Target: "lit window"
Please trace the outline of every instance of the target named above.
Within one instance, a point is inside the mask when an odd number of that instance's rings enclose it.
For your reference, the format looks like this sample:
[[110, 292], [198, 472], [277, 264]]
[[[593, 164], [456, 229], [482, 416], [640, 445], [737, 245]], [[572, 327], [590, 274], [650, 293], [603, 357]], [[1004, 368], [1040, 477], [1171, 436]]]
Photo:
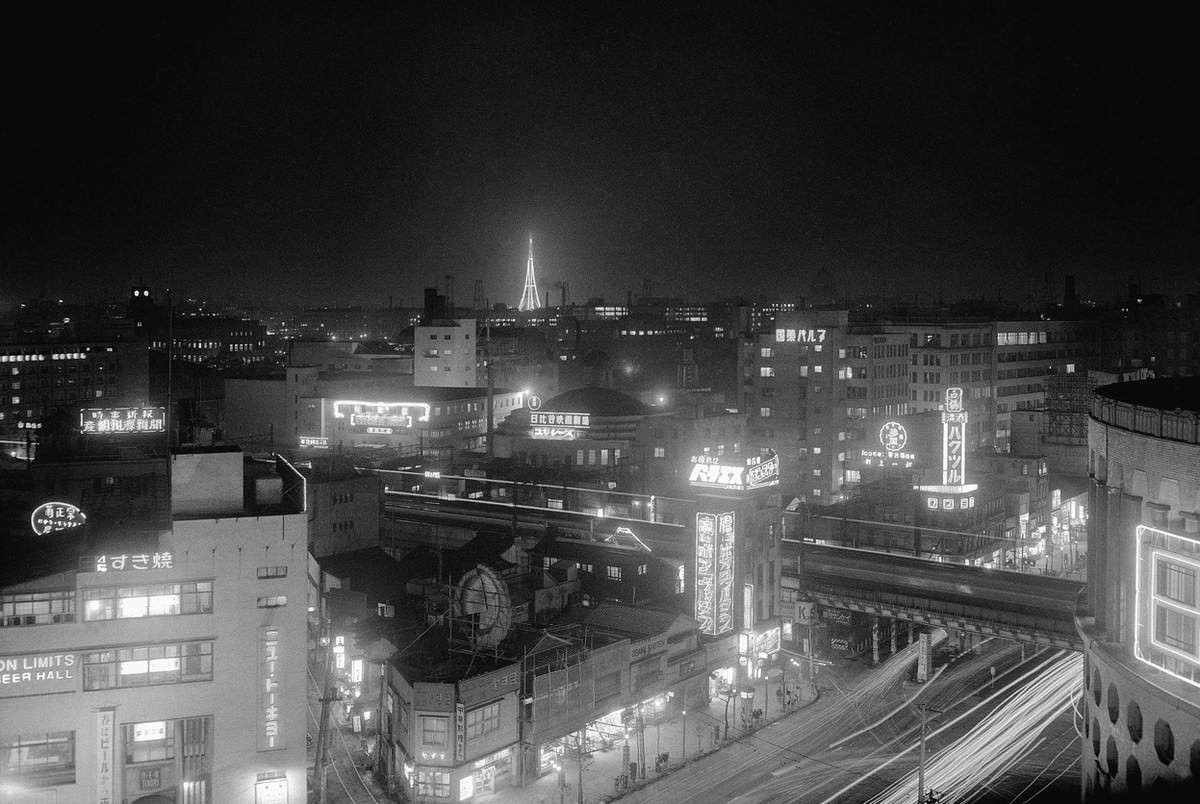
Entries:
[[212, 613], [212, 581], [170, 584], [158, 584], [130, 587], [99, 588], [83, 590], [85, 605], [84, 619], [88, 621], [133, 618], [168, 615]]
[[607, 566], [607, 578], [611, 580], [622, 580], [622, 568], [618, 566]]
[[659, 458], [665, 458], [665, 447], [654, 447], [654, 457]]
[[181, 683], [212, 680], [212, 664], [213, 642], [196, 642], [129, 647], [87, 652], [83, 656], [84, 690], [93, 690]]

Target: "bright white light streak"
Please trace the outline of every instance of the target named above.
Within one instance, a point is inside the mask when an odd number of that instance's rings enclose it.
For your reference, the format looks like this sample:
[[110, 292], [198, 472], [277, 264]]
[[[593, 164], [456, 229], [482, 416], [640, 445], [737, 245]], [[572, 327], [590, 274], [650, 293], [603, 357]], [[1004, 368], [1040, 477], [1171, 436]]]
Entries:
[[[1073, 709], [1080, 690], [1082, 657], [1076, 653], [1055, 659], [959, 740], [935, 753], [925, 767], [926, 789], [937, 790], [945, 801], [962, 801], [981, 787], [988, 786], [1029, 755], [1041, 740], [1040, 734], [1047, 723]], [[913, 771], [868, 801], [872, 804], [908, 804], [916, 798], [917, 773]]]
[[[1071, 656], [1065, 652], [1060, 652], [1054, 659], [1036, 666], [1004, 686], [970, 709], [943, 725], [927, 737], [932, 738], [969, 716], [995, 698], [1018, 686], [1032, 676], [1042, 673], [1045, 668], [1063, 660], [1062, 656]], [[898, 761], [906, 754], [917, 750], [918, 745], [915, 743], [868, 772], [844, 786], [823, 800], [820, 804], [830, 804], [843, 800], [846, 794], [859, 784]], [[915, 780], [912, 792], [915, 798]]]

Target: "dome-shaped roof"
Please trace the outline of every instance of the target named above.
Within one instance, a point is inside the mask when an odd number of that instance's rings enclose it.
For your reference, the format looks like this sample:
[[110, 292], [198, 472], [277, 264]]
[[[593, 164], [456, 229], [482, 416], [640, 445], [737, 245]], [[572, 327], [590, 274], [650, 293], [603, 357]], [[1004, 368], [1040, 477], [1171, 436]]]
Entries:
[[559, 395], [543, 403], [541, 410], [556, 412], [578, 412], [600, 417], [618, 417], [647, 415], [647, 408], [643, 403], [625, 393], [611, 389], [590, 386], [572, 390]]

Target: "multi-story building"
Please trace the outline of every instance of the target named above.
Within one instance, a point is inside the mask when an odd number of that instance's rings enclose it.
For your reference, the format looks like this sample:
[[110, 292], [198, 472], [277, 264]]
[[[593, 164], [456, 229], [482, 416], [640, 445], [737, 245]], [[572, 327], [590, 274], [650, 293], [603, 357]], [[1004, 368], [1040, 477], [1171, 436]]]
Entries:
[[382, 481], [378, 475], [359, 471], [348, 461], [340, 461], [333, 458], [317, 458], [301, 469], [309, 483], [309, 501], [308, 508], [310, 552], [318, 558], [337, 553], [345, 553], [378, 546], [382, 507]]
[[[36, 534], [13, 547], [0, 584], [0, 801], [16, 804], [171, 801], [186, 804], [305, 802], [307, 795], [305, 759], [307, 532], [303, 478], [284, 461], [246, 464], [240, 451], [204, 450], [170, 456], [171, 495], [165, 493], [168, 458], [147, 456], [128, 471], [121, 458], [92, 454], [82, 467], [61, 456], [37, 467]], [[95, 506], [83, 492], [98, 489], [130, 499], [126, 508]]]
[[966, 434], [968, 449], [991, 445], [993, 438], [995, 405], [993, 399], [994, 328], [990, 322], [968, 321], [900, 322], [893, 325], [909, 335], [911, 365], [910, 408], [914, 413], [940, 410], [947, 386], [963, 388], [963, 405], [969, 416]]
[[413, 379], [415, 386], [474, 388], [480, 386], [477, 355], [476, 323], [474, 319], [432, 320], [414, 328]]
[[22, 448], [28, 434], [34, 443], [46, 417], [55, 411], [75, 412], [81, 407], [144, 405], [150, 402], [149, 367], [148, 353], [145, 343], [115, 341], [97, 342], [64, 342], [0, 343], [0, 439]]
[[847, 470], [846, 464], [853, 452], [869, 442], [888, 419], [907, 414], [910, 408], [909, 388], [910, 340], [908, 335], [877, 324], [851, 325], [848, 311], [809, 311], [776, 314], [773, 330], [750, 338], [743, 344], [741, 373], [752, 441], [773, 448], [779, 453], [781, 491], [817, 505], [835, 503], [847, 483], [859, 482], [857, 470]]
[[1003, 320], [995, 322], [995, 448], [999, 451], [1008, 451], [1012, 412], [1019, 410], [1036, 410], [1046, 407], [1046, 378], [1052, 375], [1086, 371], [1097, 367], [1100, 354], [1100, 328], [1098, 322], [1085, 320]]
[[1086, 601], [1076, 621], [1084, 643], [1083, 738], [1081, 742], [1084, 799], [1097, 799], [1120, 793], [1132, 799], [1162, 800], [1174, 786], [1188, 785], [1192, 801], [1200, 774], [1200, 380], [1179, 378], [1140, 381], [1099, 387], [1094, 395], [1088, 429], [1091, 494], [1088, 536]]

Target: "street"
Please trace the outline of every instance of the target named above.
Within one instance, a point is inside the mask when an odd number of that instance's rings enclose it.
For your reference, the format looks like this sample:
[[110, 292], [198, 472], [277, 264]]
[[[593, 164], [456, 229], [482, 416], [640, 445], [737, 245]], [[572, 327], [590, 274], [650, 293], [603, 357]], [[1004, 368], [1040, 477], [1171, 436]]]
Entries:
[[[1021, 648], [1011, 643], [990, 640], [939, 669], [939, 675], [921, 688], [907, 680], [915, 654], [908, 648], [866, 673], [844, 683], [835, 672], [821, 671], [821, 698], [813, 704], [648, 787], [625, 796], [623, 802], [696, 802], [727, 801], [741, 803], [915, 800], [915, 781], [908, 779], [917, 766], [920, 719], [915, 703], [928, 706], [926, 790], [957, 790], [956, 778], [972, 778], [982, 800], [1029, 801], [1078, 792], [1078, 739], [1071, 720], [1070, 696], [1079, 684], [1078, 657], [1049, 652], [1031, 655], [1022, 663]], [[996, 751], [995, 762], [980, 764], [981, 755]], [[989, 746], [965, 740], [972, 737], [992, 740]]]

